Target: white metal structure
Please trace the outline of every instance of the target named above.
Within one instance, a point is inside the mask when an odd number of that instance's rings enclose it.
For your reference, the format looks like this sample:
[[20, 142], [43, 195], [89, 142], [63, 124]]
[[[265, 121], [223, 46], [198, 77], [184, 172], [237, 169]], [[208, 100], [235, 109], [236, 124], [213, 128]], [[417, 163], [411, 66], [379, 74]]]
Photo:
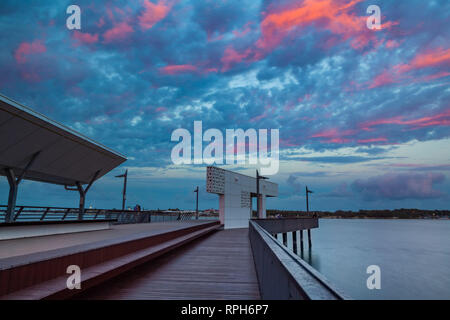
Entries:
[[[215, 167], [207, 167], [207, 192], [214, 193], [219, 195], [219, 214], [220, 222], [224, 225], [225, 229], [240, 228], [248, 228], [252, 210], [252, 197], [257, 197], [257, 179], [249, 176]], [[278, 184], [259, 179], [259, 207], [258, 218], [266, 218], [266, 197], [273, 197], [278, 196]]]

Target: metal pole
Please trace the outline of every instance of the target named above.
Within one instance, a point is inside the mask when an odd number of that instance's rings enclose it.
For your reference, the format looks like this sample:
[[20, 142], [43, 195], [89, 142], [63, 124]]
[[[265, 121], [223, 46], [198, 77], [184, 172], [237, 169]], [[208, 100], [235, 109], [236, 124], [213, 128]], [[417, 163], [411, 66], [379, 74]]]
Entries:
[[257, 217], [259, 217], [259, 210], [260, 206], [259, 201], [259, 173], [257, 169], [256, 171], [256, 176], [257, 184], [256, 189], [257, 189], [256, 193], [257, 201]]
[[127, 169], [124, 175], [124, 180], [123, 195], [122, 208], [123, 212], [125, 209], [126, 201], [126, 197], [127, 181], [127, 177], [128, 171]]
[[309, 191], [307, 185], [306, 187], [306, 205], [307, 213], [309, 213]]
[[[313, 193], [313, 191], [309, 190], [307, 186], [306, 187], [306, 198], [307, 204], [306, 202], [307, 210], [308, 215], [309, 213], [309, 193]], [[308, 246], [310, 250], [312, 246], [311, 237], [311, 230], [309, 229], [307, 230], [308, 234]]]
[[198, 208], [198, 201], [199, 191], [199, 187], [197, 186], [196, 190], [193, 191], [196, 193], [196, 219], [197, 221], [199, 217]]
[[122, 201], [122, 212], [125, 211], [126, 201], [126, 197], [127, 181], [128, 169], [127, 169], [124, 174], [116, 176], [114, 177], [120, 178], [124, 178], [124, 182], [122, 196], [123, 194]]
[[309, 213], [309, 193], [313, 193], [313, 191], [309, 190], [307, 186], [306, 187], [305, 191], [306, 193], [306, 205], [307, 213]]

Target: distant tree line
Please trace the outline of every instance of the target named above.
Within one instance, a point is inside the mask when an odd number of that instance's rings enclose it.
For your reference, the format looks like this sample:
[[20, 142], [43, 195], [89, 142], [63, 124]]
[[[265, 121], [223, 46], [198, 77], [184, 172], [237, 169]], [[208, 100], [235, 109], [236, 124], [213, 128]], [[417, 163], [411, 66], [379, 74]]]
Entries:
[[339, 210], [334, 212], [324, 211], [311, 211], [308, 213], [304, 211], [274, 210], [267, 210], [267, 217], [273, 217], [279, 216], [286, 217], [296, 217], [315, 216], [321, 218], [371, 218], [394, 219], [441, 219], [450, 218], [450, 210], [431, 210], [409, 209], [405, 209], [388, 210], [369, 210], [349, 211]]

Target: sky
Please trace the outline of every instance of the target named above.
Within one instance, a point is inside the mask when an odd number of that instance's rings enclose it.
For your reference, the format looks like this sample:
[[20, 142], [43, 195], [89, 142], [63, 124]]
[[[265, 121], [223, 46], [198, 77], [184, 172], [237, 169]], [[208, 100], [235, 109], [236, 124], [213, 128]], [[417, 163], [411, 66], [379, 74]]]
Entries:
[[[171, 151], [176, 143], [171, 141], [171, 133], [178, 128], [185, 128], [192, 133], [194, 121], [202, 121], [204, 129], [280, 129], [280, 168], [269, 180], [279, 184], [279, 197], [268, 199], [268, 209], [305, 210], [305, 185], [314, 191], [310, 200], [311, 210], [393, 209], [397, 208], [450, 209], [450, 85], [450, 2], [414, 0], [305, 0], [301, 1], [215, 0], [60, 1], [29, 1], [1, 0], [0, 5], [0, 93], [9, 97], [127, 156], [127, 161], [94, 184], [87, 196], [87, 207], [104, 208], [120, 208], [122, 181], [113, 177], [129, 169], [128, 206], [138, 203], [145, 208], [195, 208], [195, 185], [200, 187], [200, 208], [218, 208], [218, 195], [205, 193], [206, 165], [174, 165], [171, 159]], [[59, 186], [23, 181], [20, 186], [17, 205], [34, 205], [78, 207], [78, 195]], [[66, 7], [76, 3], [81, 9], [81, 30], [68, 30]], [[381, 11], [381, 30], [372, 30], [367, 27], [369, 5], [378, 5]], [[256, 166], [248, 164], [220, 166], [254, 176]], [[8, 186], [5, 177], [0, 177], [0, 203], [7, 204]]]

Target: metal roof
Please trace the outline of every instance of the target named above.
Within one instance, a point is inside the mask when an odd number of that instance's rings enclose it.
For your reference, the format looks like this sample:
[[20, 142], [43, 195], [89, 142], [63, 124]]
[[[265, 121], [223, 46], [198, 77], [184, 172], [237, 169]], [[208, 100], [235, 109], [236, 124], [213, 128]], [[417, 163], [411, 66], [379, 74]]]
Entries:
[[89, 183], [94, 177], [96, 172], [99, 171], [96, 180], [127, 160], [125, 156], [96, 142], [91, 139], [28, 108], [0, 94], [0, 175], [5, 175], [4, 169], [11, 168], [16, 175], [20, 175], [34, 154], [41, 152], [25, 175], [25, 179], [72, 186], [78, 181], [84, 184]]

